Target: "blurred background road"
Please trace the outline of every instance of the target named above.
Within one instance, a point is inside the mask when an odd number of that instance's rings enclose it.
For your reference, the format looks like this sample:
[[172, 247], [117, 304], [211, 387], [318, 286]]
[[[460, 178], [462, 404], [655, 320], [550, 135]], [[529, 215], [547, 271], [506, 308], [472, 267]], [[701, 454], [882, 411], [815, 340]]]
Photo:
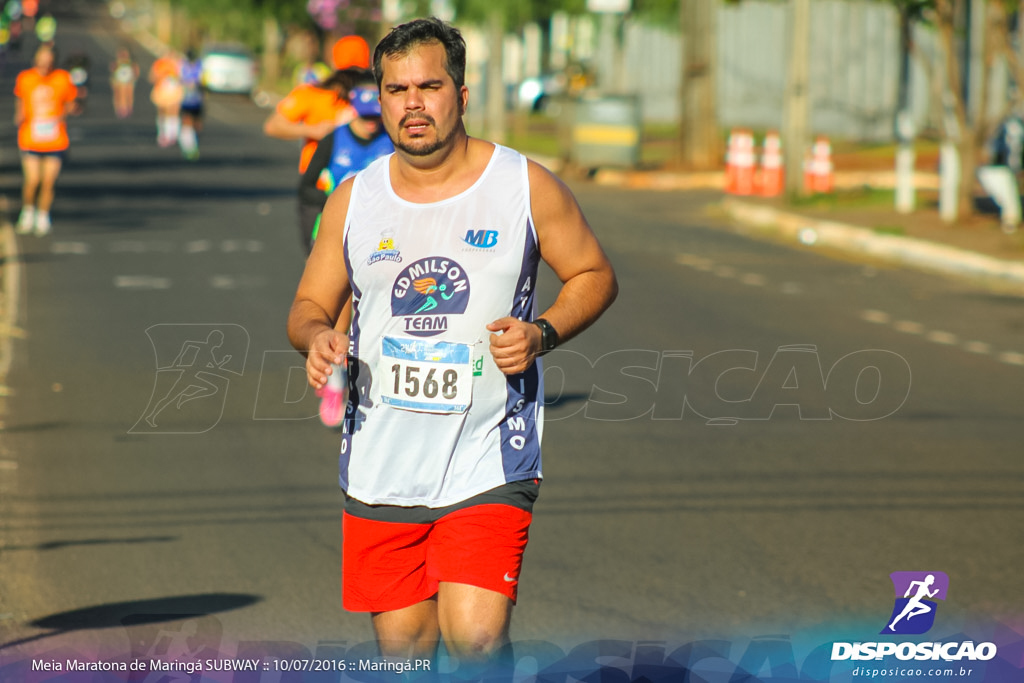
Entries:
[[[512, 637], [572, 646], [592, 638], [684, 642], [708, 637], [749, 638], [772, 634], [877, 634], [892, 607], [891, 571], [940, 570], [953, 585], [938, 638], [981, 620], [1015, 625], [1024, 608], [1018, 568], [1024, 560], [1021, 440], [1024, 318], [1020, 299], [958, 281], [749, 239], [711, 210], [720, 192], [655, 192], [573, 181], [573, 189], [618, 270], [622, 294], [613, 308], [590, 332], [549, 356], [545, 481], [531, 534]], [[282, 641], [305, 646], [372, 639], [368, 619], [341, 611], [339, 581], [341, 495], [337, 486], [337, 435], [322, 426], [283, 327], [304, 258], [294, 225], [297, 145], [264, 138], [260, 126], [267, 113], [242, 96], [211, 96], [199, 162], [155, 145], [154, 113], [141, 86], [133, 118], [115, 120], [104, 70], [121, 40], [99, 3], [64, 5], [59, 17], [62, 40], [88, 52], [95, 68], [87, 110], [70, 123], [73, 145], [58, 186], [50, 237], [19, 236], [3, 267], [18, 274], [17, 317], [0, 447], [0, 663], [62, 648], [101, 652], [146, 652], [158, 629], [194, 635], [229, 654], [242, 641]], [[16, 206], [19, 178], [12, 126], [0, 126], [0, 192]], [[7, 93], [32, 52], [28, 41], [1, 72], [0, 92]], [[0, 121], [11, 121], [13, 98], [2, 97]], [[216, 366], [199, 373], [192, 364], [205, 357]], [[554, 279], [546, 272], [542, 292], [553, 295]]]

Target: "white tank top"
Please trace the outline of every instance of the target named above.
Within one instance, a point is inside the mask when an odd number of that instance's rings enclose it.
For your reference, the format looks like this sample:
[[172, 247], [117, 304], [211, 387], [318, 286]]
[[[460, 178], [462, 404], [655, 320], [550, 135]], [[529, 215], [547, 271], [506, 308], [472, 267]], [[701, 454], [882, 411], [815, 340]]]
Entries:
[[531, 212], [526, 158], [512, 150], [498, 145], [478, 181], [459, 195], [435, 203], [414, 203], [401, 199], [391, 187], [388, 156], [375, 161], [355, 178], [344, 233], [346, 266], [354, 294], [349, 369], [351, 390], [341, 444], [340, 483], [349, 496], [368, 504], [443, 507], [509, 482], [541, 477], [542, 373], [539, 359], [524, 373], [508, 377], [498, 370], [489, 351], [487, 324], [505, 316], [533, 320], [539, 250]]

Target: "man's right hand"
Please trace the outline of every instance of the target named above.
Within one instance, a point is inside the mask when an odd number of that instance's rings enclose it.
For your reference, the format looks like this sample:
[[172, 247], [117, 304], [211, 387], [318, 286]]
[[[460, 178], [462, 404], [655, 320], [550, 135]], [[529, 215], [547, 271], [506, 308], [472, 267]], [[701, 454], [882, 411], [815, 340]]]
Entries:
[[309, 385], [319, 390], [326, 384], [328, 376], [332, 373], [332, 365], [344, 365], [346, 361], [349, 343], [347, 336], [333, 329], [325, 329], [314, 337], [307, 354], [306, 368]]

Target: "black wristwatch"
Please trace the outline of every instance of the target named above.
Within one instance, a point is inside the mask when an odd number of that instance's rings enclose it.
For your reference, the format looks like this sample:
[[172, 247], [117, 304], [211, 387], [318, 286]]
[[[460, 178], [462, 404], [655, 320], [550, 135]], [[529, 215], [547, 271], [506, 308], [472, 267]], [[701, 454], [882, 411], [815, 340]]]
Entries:
[[542, 335], [542, 348], [540, 354], [541, 356], [552, 350], [558, 345], [559, 339], [558, 334], [554, 327], [545, 319], [541, 318], [537, 318], [531, 322], [540, 328]]

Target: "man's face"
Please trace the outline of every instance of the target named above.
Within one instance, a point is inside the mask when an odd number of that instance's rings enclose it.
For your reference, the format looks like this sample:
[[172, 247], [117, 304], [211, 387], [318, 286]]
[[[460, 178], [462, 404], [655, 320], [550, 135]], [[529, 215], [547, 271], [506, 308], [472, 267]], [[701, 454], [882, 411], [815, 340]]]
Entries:
[[428, 156], [443, 148], [455, 137], [468, 97], [468, 91], [465, 87], [457, 88], [444, 67], [445, 49], [439, 42], [417, 45], [407, 54], [390, 58], [386, 56], [382, 60], [383, 74], [381, 86], [381, 100], [383, 124], [397, 149], [413, 156]]
[[53, 52], [47, 49], [43, 49], [38, 51], [35, 56], [34, 63], [36, 70], [43, 74], [48, 74], [53, 69], [54, 61], [54, 57]]

